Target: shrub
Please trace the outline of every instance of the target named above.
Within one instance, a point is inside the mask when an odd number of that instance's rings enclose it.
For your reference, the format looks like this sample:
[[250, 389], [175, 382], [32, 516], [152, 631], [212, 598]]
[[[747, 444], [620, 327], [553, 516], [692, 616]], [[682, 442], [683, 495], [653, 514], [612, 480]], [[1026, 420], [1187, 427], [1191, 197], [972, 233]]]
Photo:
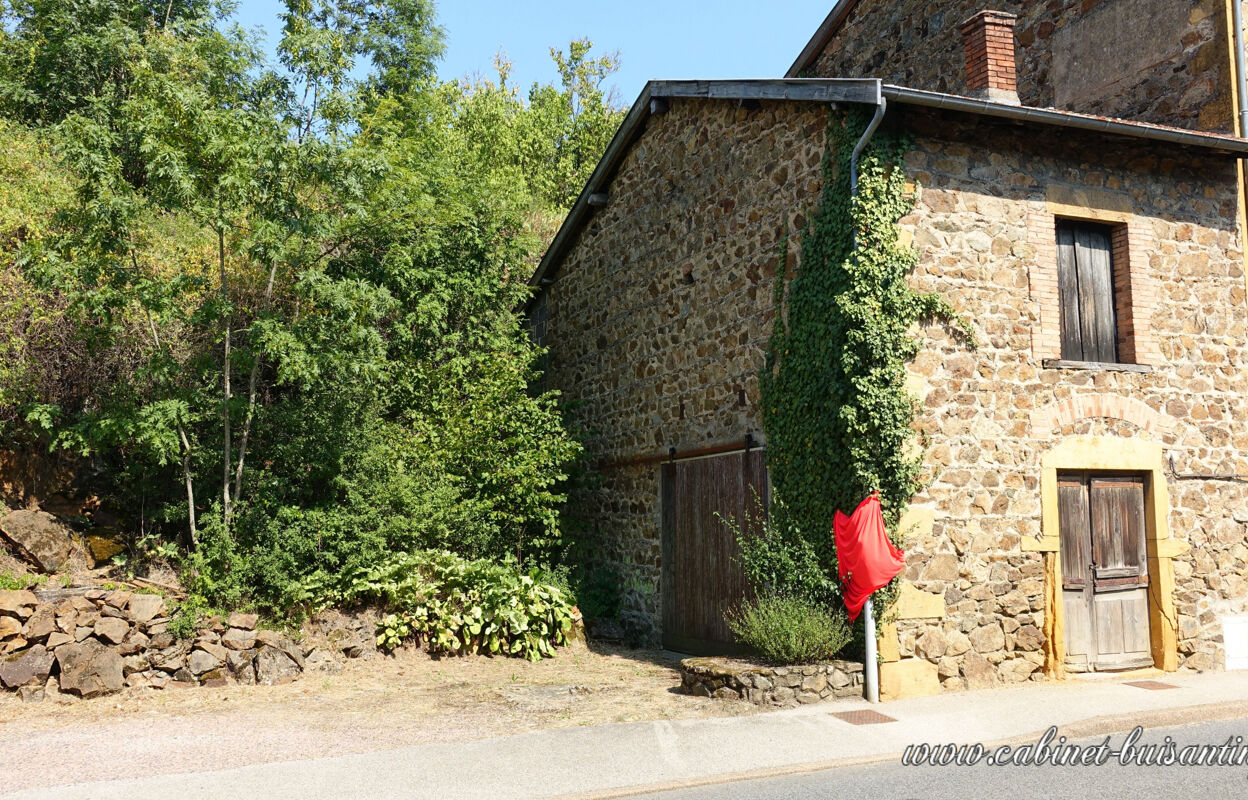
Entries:
[[803, 599], [779, 595], [765, 595], [744, 602], [739, 610], [727, 615], [727, 622], [738, 641], [751, 647], [767, 662], [778, 664], [795, 664], [816, 662], [834, 657], [851, 640], [851, 632], [844, 616]]
[[4, 571], [0, 571], [0, 591], [13, 590], [23, 590], [35, 588], [46, 583], [48, 579], [46, 575], [34, 575], [23, 572], [17, 573]]
[[785, 516], [783, 501], [778, 497], [772, 499], [771, 515], [765, 510], [756, 492], [754, 498], [754, 511], [745, 513], [743, 523], [739, 527], [732, 518], [720, 518], [733, 532], [740, 549], [739, 563], [750, 586], [758, 594], [802, 599], [811, 605], [831, 605], [840, 602], [841, 592], [839, 584], [824, 570], [812, 545], [796, 530], [786, 531], [774, 521]]
[[573, 619], [572, 598], [556, 586], [543, 582], [537, 570], [523, 571], [514, 562], [502, 564], [486, 560], [467, 560], [446, 551], [426, 551], [393, 555], [377, 565], [356, 570], [344, 579], [330, 579], [322, 573], [307, 583], [308, 596], [319, 604], [345, 605], [372, 602], [392, 612], [378, 624], [378, 646], [391, 650], [411, 636], [424, 643], [432, 653], [507, 655], [536, 661], [555, 654], [554, 647], [565, 644]]

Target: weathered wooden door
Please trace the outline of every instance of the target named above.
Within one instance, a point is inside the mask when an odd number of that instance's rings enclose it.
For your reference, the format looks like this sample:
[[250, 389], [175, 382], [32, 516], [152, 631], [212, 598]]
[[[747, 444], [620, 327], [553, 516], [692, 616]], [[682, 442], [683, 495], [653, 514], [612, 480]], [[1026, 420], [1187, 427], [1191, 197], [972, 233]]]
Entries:
[[662, 468], [662, 576], [663, 644], [668, 649], [699, 655], [739, 653], [723, 615], [746, 596], [747, 586], [739, 561], [739, 550], [733, 529], [723, 521], [729, 519], [742, 526], [746, 512], [757, 517], [755, 496], [765, 505], [768, 497], [764, 455], [760, 449], [665, 463]]
[[1137, 476], [1114, 476], [1095, 473], [1064, 473], [1059, 476], [1059, 518], [1067, 668], [1078, 671], [1122, 669], [1152, 665], [1148, 616], [1148, 579], [1145, 539], [1145, 478]]

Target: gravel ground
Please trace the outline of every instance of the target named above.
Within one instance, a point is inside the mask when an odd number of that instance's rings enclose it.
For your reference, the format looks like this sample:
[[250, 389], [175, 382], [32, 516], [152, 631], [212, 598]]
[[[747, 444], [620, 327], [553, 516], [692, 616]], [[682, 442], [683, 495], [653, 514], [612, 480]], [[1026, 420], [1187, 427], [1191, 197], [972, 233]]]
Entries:
[[670, 653], [578, 645], [562, 650], [559, 657], [534, 664], [514, 659], [473, 657], [435, 660], [417, 651], [347, 663], [337, 675], [307, 674], [285, 686], [128, 690], [118, 695], [64, 705], [52, 703], [22, 704], [12, 695], [0, 695], [0, 748], [4, 791], [149, 775], [231, 768], [251, 764], [393, 749], [421, 743], [471, 740], [560, 727], [646, 720], [754, 714], [754, 706], [679, 695], [678, 663]]

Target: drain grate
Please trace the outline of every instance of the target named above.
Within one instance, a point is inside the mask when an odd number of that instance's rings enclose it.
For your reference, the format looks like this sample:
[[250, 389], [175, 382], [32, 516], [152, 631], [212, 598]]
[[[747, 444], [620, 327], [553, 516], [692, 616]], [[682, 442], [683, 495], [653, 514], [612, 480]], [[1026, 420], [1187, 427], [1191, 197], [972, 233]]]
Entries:
[[897, 721], [896, 719], [872, 710], [854, 710], [856, 711], [833, 712], [830, 715], [850, 724], [857, 725], [863, 725], [887, 723]]
[[1142, 680], [1138, 681], [1133, 681], [1125, 682], [1123, 685], [1134, 687], [1147, 690], [1158, 690], [1177, 689], [1181, 687], [1175, 685], [1169, 684], [1154, 680]]

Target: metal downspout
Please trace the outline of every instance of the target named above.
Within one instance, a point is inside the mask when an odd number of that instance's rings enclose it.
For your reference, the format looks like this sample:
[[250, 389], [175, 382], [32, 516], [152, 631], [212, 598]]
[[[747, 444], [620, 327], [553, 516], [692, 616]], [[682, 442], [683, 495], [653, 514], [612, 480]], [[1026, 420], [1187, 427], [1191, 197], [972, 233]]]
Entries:
[[881, 123], [887, 109], [887, 98], [881, 93], [878, 100], [875, 113], [871, 121], [857, 143], [852, 153], [850, 181], [851, 197], [856, 197], [858, 184], [858, 163], [860, 156]]
[[[864, 636], [865, 640], [864, 681], [867, 701], [871, 703], [879, 703], [879, 681], [874, 609], [872, 598], [869, 594], [864, 607]], [[887, 100], [881, 92], [878, 96], [876, 111], [870, 123], [860, 138], [851, 155], [850, 176], [851, 200], [857, 197], [858, 185], [858, 161], [863, 151], [882, 121], [887, 109]], [[857, 230], [855, 225], [853, 239], [854, 253], [853, 257], [857, 259]]]
[[1239, 109], [1239, 124], [1237, 133], [1241, 138], [1248, 135], [1248, 75], [1245, 70], [1245, 56], [1242, 5], [1241, 0], [1231, 0], [1233, 24], [1233, 45], [1235, 49], [1235, 57], [1237, 84], [1237, 93]]

